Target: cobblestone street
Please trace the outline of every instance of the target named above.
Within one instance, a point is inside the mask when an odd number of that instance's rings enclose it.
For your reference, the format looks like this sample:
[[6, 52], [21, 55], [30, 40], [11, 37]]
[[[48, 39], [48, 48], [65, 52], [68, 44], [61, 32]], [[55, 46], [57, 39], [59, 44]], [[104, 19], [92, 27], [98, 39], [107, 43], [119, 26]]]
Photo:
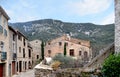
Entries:
[[29, 70], [25, 72], [21, 72], [20, 74], [12, 76], [13, 77], [35, 77], [34, 74], [34, 70]]

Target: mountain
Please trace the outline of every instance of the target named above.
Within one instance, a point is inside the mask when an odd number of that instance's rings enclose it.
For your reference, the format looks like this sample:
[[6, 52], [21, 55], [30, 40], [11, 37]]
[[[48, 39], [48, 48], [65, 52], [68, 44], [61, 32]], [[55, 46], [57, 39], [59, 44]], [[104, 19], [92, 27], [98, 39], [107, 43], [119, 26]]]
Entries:
[[59, 20], [48, 19], [44, 19], [42, 20], [38, 20], [26, 22], [16, 23], [12, 23], [8, 24], [10, 25], [14, 28], [18, 29], [19, 31], [23, 33], [27, 36], [29, 40], [39, 39], [45, 41], [47, 41], [62, 35], [65, 34], [69, 34], [73, 37], [80, 39], [89, 40], [91, 41], [91, 45], [94, 51], [92, 51], [96, 54], [97, 54], [99, 50], [105, 47], [109, 44], [113, 42], [114, 42], [114, 24], [102, 25], [97, 25], [90, 23], [75, 23], [67, 22], [63, 22]]

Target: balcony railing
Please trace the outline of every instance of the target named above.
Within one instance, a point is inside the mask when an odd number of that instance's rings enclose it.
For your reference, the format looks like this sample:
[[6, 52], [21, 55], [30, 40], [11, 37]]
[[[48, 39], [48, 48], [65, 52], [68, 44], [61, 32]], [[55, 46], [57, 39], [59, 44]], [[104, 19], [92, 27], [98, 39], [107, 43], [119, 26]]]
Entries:
[[1, 54], [1, 60], [3, 61], [7, 59], [7, 52], [0, 52]]
[[17, 56], [16, 53], [13, 53], [13, 60], [16, 60]]

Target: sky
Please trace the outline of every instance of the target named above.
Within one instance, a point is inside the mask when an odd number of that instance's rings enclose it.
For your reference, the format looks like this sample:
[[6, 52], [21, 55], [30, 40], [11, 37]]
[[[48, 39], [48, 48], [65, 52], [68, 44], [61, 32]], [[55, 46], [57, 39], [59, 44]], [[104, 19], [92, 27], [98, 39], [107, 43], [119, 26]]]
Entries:
[[114, 17], [115, 19], [114, 12], [114, 0], [0, 0], [0, 6], [2, 6], [5, 10], [11, 19], [8, 21], [13, 23], [18, 22], [25, 22], [34, 20], [45, 19], [55, 19], [60, 20], [66, 22], [83, 23], [91, 23], [103, 25], [108, 24], [114, 23]]

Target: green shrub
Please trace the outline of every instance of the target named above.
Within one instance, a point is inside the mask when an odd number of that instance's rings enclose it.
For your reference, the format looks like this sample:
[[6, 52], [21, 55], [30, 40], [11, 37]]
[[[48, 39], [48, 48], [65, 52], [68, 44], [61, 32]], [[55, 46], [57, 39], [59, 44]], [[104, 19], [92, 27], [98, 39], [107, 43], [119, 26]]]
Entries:
[[61, 54], [56, 55], [54, 58], [53, 56], [53, 61], [57, 61], [61, 62], [61, 67], [64, 68], [73, 67], [70, 65], [74, 65], [73, 62], [74, 64], [74, 59], [71, 57], [65, 56]]
[[102, 72], [105, 77], [120, 77], [120, 54], [116, 54], [118, 55], [110, 55], [105, 61], [102, 68]]

